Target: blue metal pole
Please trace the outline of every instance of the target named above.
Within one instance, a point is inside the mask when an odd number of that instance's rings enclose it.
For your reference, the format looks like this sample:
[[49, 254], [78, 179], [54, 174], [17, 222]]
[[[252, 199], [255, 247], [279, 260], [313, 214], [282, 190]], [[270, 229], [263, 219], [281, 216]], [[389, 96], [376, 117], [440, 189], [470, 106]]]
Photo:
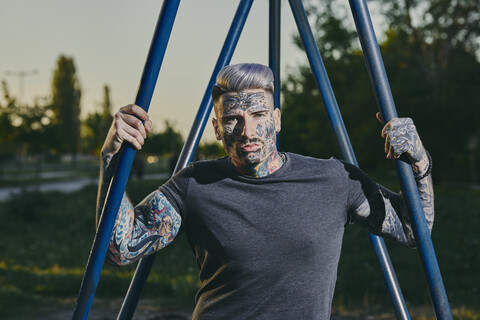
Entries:
[[[452, 316], [440, 271], [427, 225], [422, 205], [420, 199], [412, 170], [411, 165], [400, 160], [396, 160], [397, 171], [405, 198], [409, 211], [420, 255], [426, 276], [432, 301], [437, 319], [452, 319]], [[364, 0], [350, 0], [350, 4], [361, 43], [367, 67], [376, 95], [378, 105], [385, 123], [389, 121], [393, 118], [397, 117], [396, 109], [381, 55], [373, 28], [367, 5]]]
[[[347, 133], [324, 65], [310, 27], [304, 7], [301, 0], [290, 0], [292, 11], [313, 72], [318, 86], [332, 126], [343, 157], [348, 162], [358, 166], [353, 150], [352, 146]], [[368, 234], [370, 239], [376, 252], [393, 305], [398, 319], [410, 319], [406, 304], [404, 299], [383, 239], [372, 234]]]
[[[130, 146], [124, 145], [120, 151], [119, 158], [108, 192], [103, 211], [92, 247], [84, 276], [82, 281], [73, 315], [73, 319], [87, 319], [93, 300], [103, 266], [113, 228], [123, 195], [136, 151]], [[169, 39], [180, 0], [165, 0], [162, 7], [144, 68], [136, 98], [135, 103], [146, 111], [148, 110], [167, 45]]]
[[[195, 150], [197, 148], [212, 109], [213, 105], [211, 93], [218, 73], [224, 66], [229, 64], [234, 52], [252, 5], [254, 0], [242, 0], [238, 7], [225, 41], [205, 92], [195, 119], [189, 134], [180, 155], [174, 170], [174, 174], [188, 165], [193, 159]], [[150, 255], [140, 260], [117, 319], [131, 319], [135, 310], [137, 304], [142, 290], [154, 261], [155, 255]]]
[[[274, 107], [281, 110], [280, 99], [281, 86], [280, 79], [280, 53], [281, 45], [280, 47], [281, 21], [281, 0], [270, 0], [269, 9], [269, 66], [272, 70], [274, 75]], [[277, 150], [280, 150], [280, 136], [281, 135], [277, 134]]]

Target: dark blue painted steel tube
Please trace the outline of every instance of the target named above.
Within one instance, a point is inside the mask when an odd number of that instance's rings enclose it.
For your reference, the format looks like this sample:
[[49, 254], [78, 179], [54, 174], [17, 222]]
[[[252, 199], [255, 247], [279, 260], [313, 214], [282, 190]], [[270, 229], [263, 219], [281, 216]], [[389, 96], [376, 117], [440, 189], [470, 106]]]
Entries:
[[[433, 305], [437, 319], [452, 319], [452, 316], [440, 271], [427, 225], [424, 213], [410, 164], [397, 159], [396, 164], [401, 185], [408, 207], [420, 255], [425, 272]], [[350, 0], [350, 5], [360, 39], [367, 67], [376, 95], [379, 108], [385, 123], [393, 118], [397, 117], [397, 113], [379, 48], [373, 28], [367, 5], [364, 0]]]
[[[269, 66], [272, 70], [274, 75], [274, 104], [275, 108], [281, 109], [280, 100], [280, 85], [281, 87], [280, 78], [280, 51], [281, 47], [280, 43], [281, 41], [280, 37], [281, 31], [281, 0], [270, 0], [269, 7]], [[277, 149], [280, 150], [280, 136], [281, 135], [277, 134]]]
[[[175, 173], [188, 165], [193, 159], [195, 150], [197, 148], [212, 109], [213, 104], [211, 94], [213, 87], [216, 82], [216, 77], [218, 73], [224, 66], [229, 64], [234, 52], [249, 13], [254, 0], [242, 0], [238, 7], [225, 41], [204, 95], [195, 119], [187, 139], [181, 152], [174, 171]], [[140, 260], [119, 314], [118, 319], [131, 319], [135, 310], [137, 304], [142, 290], [154, 261], [155, 255], [150, 255]]]
[[[300, 0], [290, 0], [291, 8], [309, 60], [313, 72], [318, 86], [322, 94], [322, 98], [326, 108], [329, 118], [342, 153], [342, 157], [347, 161], [358, 166], [351, 144], [342, 119], [341, 114], [339, 109], [322, 60], [311, 30], [303, 4]], [[373, 245], [379, 261], [384, 277], [396, 314], [398, 319], [410, 319], [408, 311], [399, 285], [383, 239], [374, 235], [368, 234]]]
[[[73, 319], [87, 319], [93, 300], [103, 266], [113, 228], [123, 195], [136, 151], [131, 147], [125, 145], [120, 151], [118, 163], [115, 169], [114, 175], [109, 188], [106, 200], [95, 238], [77, 299], [76, 305], [74, 310]], [[165, 0], [163, 4], [146, 62], [141, 79], [135, 102], [138, 105], [147, 111], [149, 107], [158, 76], [179, 4], [179, 0]]]
[[274, 75], [274, 102], [275, 108], [281, 109], [280, 106], [280, 58], [281, 40], [280, 36], [281, 32], [281, 0], [270, 0], [269, 15], [269, 66], [272, 70]]

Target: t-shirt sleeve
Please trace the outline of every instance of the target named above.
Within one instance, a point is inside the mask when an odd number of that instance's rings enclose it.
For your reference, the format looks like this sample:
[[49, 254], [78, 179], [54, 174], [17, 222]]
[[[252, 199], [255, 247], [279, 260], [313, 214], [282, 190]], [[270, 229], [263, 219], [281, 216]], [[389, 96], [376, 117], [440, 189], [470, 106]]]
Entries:
[[[360, 224], [367, 228], [371, 233], [379, 233], [382, 227], [382, 223], [385, 217], [385, 206], [378, 186], [366, 173], [354, 165], [340, 160], [344, 169], [346, 180], [346, 184], [348, 192], [348, 203], [347, 222]], [[370, 213], [375, 213], [370, 215], [367, 217], [359, 217], [356, 215], [357, 209], [367, 200], [370, 207]]]
[[346, 186], [348, 194], [348, 211], [355, 211], [371, 194], [377, 190], [377, 185], [366, 173], [356, 166], [352, 164], [348, 163], [344, 161], [339, 161], [342, 165], [345, 177], [346, 182]]
[[163, 185], [159, 189], [165, 196], [170, 203], [176, 210], [179, 213], [183, 220], [185, 220], [187, 215], [186, 200], [186, 195], [188, 187], [189, 180], [193, 173], [193, 164], [190, 164], [189, 166], [181, 170], [173, 176]]

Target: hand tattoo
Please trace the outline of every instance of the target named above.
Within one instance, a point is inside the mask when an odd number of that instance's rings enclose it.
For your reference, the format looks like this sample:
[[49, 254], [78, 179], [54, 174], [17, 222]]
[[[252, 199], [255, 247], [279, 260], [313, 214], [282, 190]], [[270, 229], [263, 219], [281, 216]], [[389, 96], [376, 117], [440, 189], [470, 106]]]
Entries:
[[425, 152], [415, 126], [410, 118], [394, 118], [385, 127], [384, 131], [386, 135], [386, 152], [392, 151], [394, 156], [397, 159], [401, 154], [406, 153], [411, 159], [413, 163], [420, 161], [424, 158]]

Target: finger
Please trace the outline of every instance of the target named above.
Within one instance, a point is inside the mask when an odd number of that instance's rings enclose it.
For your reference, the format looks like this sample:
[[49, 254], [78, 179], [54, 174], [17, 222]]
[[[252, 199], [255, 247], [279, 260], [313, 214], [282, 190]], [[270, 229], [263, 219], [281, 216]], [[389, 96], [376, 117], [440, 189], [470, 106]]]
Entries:
[[[124, 123], [119, 125], [119, 128], [129, 135], [131, 135], [143, 145], [144, 143], [144, 139], [146, 138], [146, 134], [142, 124], [141, 121], [134, 117], [130, 116]], [[140, 128], [144, 131], [142, 132], [141, 130], [137, 128], [138, 124], [139, 123], [140, 123]]]
[[389, 145], [387, 153], [387, 156], [385, 156], [389, 159], [392, 159], [393, 158], [395, 154], [394, 150], [391, 145]]
[[124, 139], [134, 145], [137, 150], [141, 150], [143, 143], [144, 145], [144, 139], [139, 131], [132, 127], [128, 126], [127, 126], [123, 128], [125, 135]]
[[145, 128], [147, 132], [150, 132], [153, 125], [153, 123], [149, 118], [146, 122], [145, 120]]
[[136, 117], [132, 115], [128, 115], [124, 114], [123, 117], [125, 124], [139, 131], [143, 138], [146, 138], [146, 132], [145, 127], [141, 120], [140, 120]]
[[385, 153], [388, 154], [390, 147], [390, 139], [388, 135], [389, 134], [385, 134], [385, 137], [383, 132], [382, 130], [382, 137], [385, 138], [385, 142], [384, 149]]
[[140, 119], [144, 121], [148, 120], [149, 119], [148, 115], [146, 111], [140, 107], [134, 104], [130, 104], [119, 109], [123, 113], [131, 114], [136, 116]]
[[386, 138], [388, 135], [389, 131], [391, 128], [391, 124], [389, 121], [383, 128], [381, 132], [381, 134], [382, 138]]
[[124, 106], [119, 109], [119, 112], [126, 114], [131, 114], [134, 112], [132, 111], [133, 105], [131, 104]]
[[142, 149], [142, 145], [138, 139], [138, 136], [135, 136], [135, 134], [132, 134], [126, 131], [133, 128], [126, 126], [128, 127], [126, 127], [119, 129], [118, 134], [120, 135], [122, 140], [129, 142], [135, 149], [140, 150]]

